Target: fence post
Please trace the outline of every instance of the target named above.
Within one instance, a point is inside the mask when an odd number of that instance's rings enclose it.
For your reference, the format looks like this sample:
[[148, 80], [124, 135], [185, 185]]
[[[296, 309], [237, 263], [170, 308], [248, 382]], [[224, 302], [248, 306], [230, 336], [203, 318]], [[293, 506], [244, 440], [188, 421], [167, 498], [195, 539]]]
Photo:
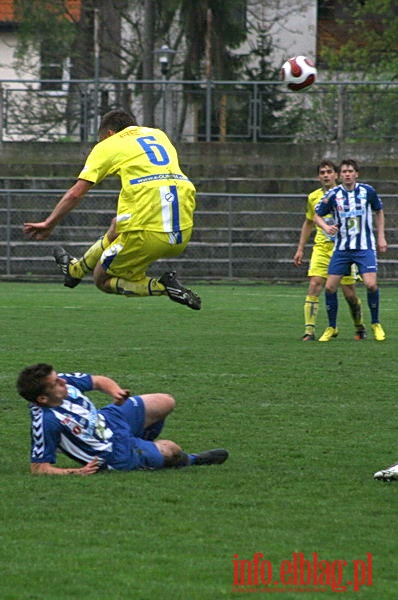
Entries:
[[3, 141], [4, 131], [4, 89], [0, 82], [0, 143], [4, 142]]
[[9, 276], [11, 275], [11, 194], [9, 188], [9, 182], [6, 178], [4, 186], [6, 193], [6, 204], [7, 208], [6, 217], [6, 275]]
[[338, 103], [337, 126], [337, 143], [343, 142], [344, 138], [344, 116], [345, 94], [345, 88], [344, 84], [340, 84], [338, 88]]
[[228, 204], [227, 202], [228, 208], [228, 278], [232, 280], [233, 274], [233, 260], [232, 239], [232, 229], [233, 225], [232, 220], [232, 200], [231, 196], [228, 196]]
[[206, 132], [206, 142], [211, 142], [211, 128], [212, 106], [212, 81], [208, 78], [206, 89], [206, 122], [205, 126]]
[[257, 82], [254, 82], [254, 86], [252, 104], [252, 142], [256, 143], [258, 140], [258, 125], [259, 119], [260, 105], [258, 93], [258, 86]]

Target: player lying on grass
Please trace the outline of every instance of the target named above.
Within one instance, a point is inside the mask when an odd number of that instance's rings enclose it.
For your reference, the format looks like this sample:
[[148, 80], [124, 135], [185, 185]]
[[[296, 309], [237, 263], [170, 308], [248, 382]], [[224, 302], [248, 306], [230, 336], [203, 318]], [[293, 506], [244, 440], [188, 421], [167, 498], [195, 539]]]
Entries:
[[378, 480], [390, 481], [394, 480], [398, 480], [398, 462], [386, 468], [381, 470], [374, 473], [374, 478]]
[[[187, 454], [172, 440], [155, 440], [161, 432], [165, 419], [175, 407], [175, 399], [167, 393], [156, 393], [130, 397], [130, 390], [122, 388], [110, 377], [79, 373], [57, 374], [50, 364], [40, 363], [26, 367], [20, 373], [17, 380], [17, 392], [30, 403], [32, 448], [31, 453], [31, 470], [32, 474], [66, 475], [70, 474], [91, 475], [102, 469], [126, 471], [141, 469], [160, 469], [166, 467], [182, 467], [192, 465], [222, 464], [229, 456], [225, 449], [216, 449], [197, 454]], [[115, 402], [98, 410], [85, 393], [93, 390], [99, 390], [112, 397]], [[58, 450], [83, 465], [76, 468], [60, 468], [55, 466]]]
[[[177, 151], [164, 132], [158, 129], [139, 126], [134, 116], [122, 110], [112, 110], [102, 117], [98, 133], [99, 140], [90, 153], [76, 183], [68, 189], [44, 221], [24, 224], [24, 233], [35, 240], [45, 240], [61, 220], [78, 206], [91, 188], [110, 176], [118, 176], [122, 182], [118, 201], [116, 222], [117, 238], [100, 256], [93, 273], [95, 285], [103, 292], [131, 296], [159, 296], [167, 293], [170, 299], [196, 310], [201, 309], [201, 300], [195, 292], [182, 286], [173, 273], [164, 273], [159, 279], [148, 277], [146, 273], [150, 265], [161, 258], [174, 259], [184, 251], [192, 236], [193, 216], [196, 204], [196, 191], [193, 184], [180, 169]], [[73, 258], [64, 251], [63, 257], [59, 256], [57, 262], [66, 268]]]

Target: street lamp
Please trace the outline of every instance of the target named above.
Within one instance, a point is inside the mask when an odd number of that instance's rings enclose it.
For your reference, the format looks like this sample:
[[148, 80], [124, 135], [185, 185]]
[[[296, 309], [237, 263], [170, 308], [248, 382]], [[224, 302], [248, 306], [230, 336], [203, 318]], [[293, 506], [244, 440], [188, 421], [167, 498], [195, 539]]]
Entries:
[[176, 51], [170, 48], [167, 44], [163, 44], [160, 49], [154, 51], [154, 53], [159, 55], [159, 60], [160, 68], [162, 76], [162, 129], [165, 130], [166, 129], [167, 97], [167, 87], [166, 82], [170, 67], [170, 62], [171, 56], [175, 54]]
[[176, 51], [170, 48], [167, 44], [163, 44], [160, 49], [155, 51], [155, 53], [159, 54], [159, 60], [161, 71], [163, 77], [167, 77], [169, 71], [170, 61], [171, 57]]

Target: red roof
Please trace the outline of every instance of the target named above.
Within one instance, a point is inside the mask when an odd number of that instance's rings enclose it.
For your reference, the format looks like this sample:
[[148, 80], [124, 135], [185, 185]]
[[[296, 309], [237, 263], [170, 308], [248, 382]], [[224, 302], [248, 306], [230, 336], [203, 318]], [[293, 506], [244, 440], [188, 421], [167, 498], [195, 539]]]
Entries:
[[[0, 0], [0, 22], [15, 22], [14, 0]], [[66, 0], [66, 5], [68, 10], [71, 14], [72, 18], [79, 21], [80, 16], [81, 0]]]
[[10, 22], [14, 21], [14, 15], [13, 4], [14, 4], [13, 0], [0, 0], [0, 21], [3, 22]]

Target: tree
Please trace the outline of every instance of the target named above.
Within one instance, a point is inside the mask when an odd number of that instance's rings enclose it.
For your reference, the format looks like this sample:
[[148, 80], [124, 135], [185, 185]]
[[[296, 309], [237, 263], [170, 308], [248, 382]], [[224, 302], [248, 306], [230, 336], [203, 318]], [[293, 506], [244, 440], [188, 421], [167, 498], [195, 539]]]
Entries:
[[[59, 102], [59, 108], [64, 106], [64, 112], [58, 110], [57, 114], [61, 122], [66, 122], [67, 133], [74, 133], [79, 126], [81, 139], [87, 139], [90, 120], [94, 119], [94, 135], [99, 115], [109, 109], [109, 89], [99, 90], [99, 83], [74, 83], [83, 80], [93, 80], [97, 82], [102, 78], [122, 79], [124, 75], [124, 65], [125, 55], [121, 50], [122, 36], [122, 20], [128, 5], [128, 0], [51, 0], [15, 0], [16, 16], [19, 23], [16, 69], [23, 73], [35, 74], [37, 78], [59, 80], [51, 82], [41, 82], [39, 92], [66, 88], [61, 82], [67, 73], [72, 83], [68, 87], [66, 102]], [[120, 105], [129, 108], [130, 96], [126, 89], [117, 85], [114, 91], [115, 101]], [[50, 99], [45, 102], [42, 97], [39, 103], [41, 117], [44, 122], [46, 105], [54, 125], [54, 110]], [[31, 97], [37, 90], [37, 86], [26, 84]], [[38, 111], [37, 102], [31, 102], [31, 111]]]
[[398, 75], [398, 7], [395, 0], [352, 0], [348, 2], [338, 2], [341, 17], [331, 22], [330, 32], [334, 34], [328, 36], [332, 41], [331, 46], [323, 48], [321, 56], [328, 69], [350, 74], [353, 79], [364, 80], [377, 80], [396, 79]]
[[[272, 65], [272, 41], [269, 31], [272, 24], [289, 12], [300, 11], [305, 4], [304, 0], [297, 0], [294, 7], [286, 0], [270, 0], [265, 4], [259, 0], [167, 0], [160, 2], [148, 0], [40, 0], [15, 0], [20, 24], [18, 54], [21, 68], [42, 78], [51, 73], [52, 84], [41, 81], [41, 91], [59, 85], [67, 99], [58, 102], [56, 114], [67, 123], [67, 133], [74, 134], [79, 126], [82, 140], [95, 135], [98, 116], [117, 105], [138, 112], [138, 118], [151, 125], [155, 124], [155, 108], [159, 100], [165, 101], [164, 88], [157, 84], [142, 84], [141, 80], [160, 79], [160, 70], [153, 60], [156, 52], [165, 42], [173, 51], [169, 73], [171, 79], [182, 79], [190, 82], [173, 96], [173, 131], [179, 136], [187, 122], [203, 137], [208, 113], [204, 110], [208, 99], [209, 83], [217, 79], [217, 92], [212, 93], [212, 129], [215, 139], [224, 139], [236, 130], [240, 114], [248, 114], [251, 100], [246, 92], [237, 94], [232, 86], [219, 83], [262, 78], [275, 81], [277, 72]], [[266, 109], [266, 127], [271, 128], [277, 111], [281, 109], [281, 99], [277, 97], [277, 86], [265, 86], [261, 91], [263, 105]], [[250, 33], [255, 34], [256, 45], [243, 53], [241, 47]], [[62, 83], [66, 65], [71, 83]], [[45, 103], [42, 96], [40, 103], [42, 120]], [[31, 111], [37, 108], [32, 102]], [[261, 26], [261, 33], [254, 28]]]
[[[329, 46], [321, 49], [321, 58], [327, 70], [337, 72], [337, 77], [347, 82], [339, 87], [339, 101], [340, 111], [348, 115], [344, 129], [340, 134], [346, 139], [370, 139], [375, 140], [395, 137], [398, 114], [395, 90], [385, 82], [396, 80], [398, 75], [398, 6], [394, 0], [352, 0], [348, 2], [340, 2], [333, 8], [340, 13], [340, 18], [335, 20], [325, 21], [325, 25]], [[358, 86], [356, 82], [374, 82], [365, 89]]]
[[[120, 78], [121, 70], [120, 42], [121, 38], [121, 19], [129, 1], [126, 0], [69, 0], [15, 0], [16, 17], [19, 23], [17, 54], [21, 67], [32, 49], [36, 50], [36, 59], [41, 58], [42, 48], [46, 46], [46, 52], [57, 60], [68, 58], [71, 60], [71, 77], [78, 79], [94, 78], [96, 68], [95, 43], [98, 42], [99, 54], [99, 76]], [[98, 39], [94, 40], [97, 33]]]
[[[33, 71], [40, 77], [41, 58], [43, 50], [48, 58], [52, 58], [53, 65], [69, 54], [75, 37], [76, 14], [69, 11], [69, 4], [63, 0], [55, 0], [50, 4], [45, 0], [35, 0], [31, 2], [27, 0], [15, 0], [15, 15], [19, 24], [18, 31], [18, 42], [15, 55], [17, 69]], [[44, 61], [44, 67], [48, 64]]]

